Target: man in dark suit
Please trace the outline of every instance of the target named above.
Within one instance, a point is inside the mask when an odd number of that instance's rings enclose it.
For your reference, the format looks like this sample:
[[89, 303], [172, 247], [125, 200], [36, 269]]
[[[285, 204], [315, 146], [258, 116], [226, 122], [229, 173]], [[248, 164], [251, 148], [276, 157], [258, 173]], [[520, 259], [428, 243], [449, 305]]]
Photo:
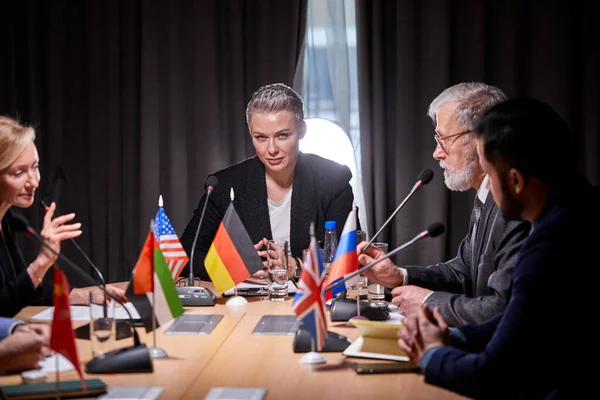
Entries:
[[[442, 314], [450, 325], [482, 322], [503, 313], [511, 293], [511, 276], [518, 250], [530, 229], [529, 223], [524, 221], [505, 221], [488, 192], [486, 185], [488, 178], [479, 165], [476, 149], [476, 140], [473, 128], [483, 113], [493, 106], [505, 100], [506, 96], [500, 89], [483, 83], [469, 82], [455, 85], [445, 90], [432, 101], [428, 113], [436, 128], [434, 137], [437, 144], [433, 156], [439, 163], [444, 172], [445, 184], [450, 190], [463, 191], [473, 188], [477, 191], [468, 233], [461, 243], [456, 258], [425, 267], [417, 266], [397, 267], [388, 259], [370, 268], [364, 275], [371, 281], [392, 289], [392, 302], [398, 306], [400, 312], [406, 315], [414, 314], [424, 302], [432, 307], [439, 306]], [[384, 254], [371, 246], [359, 259], [360, 265], [366, 265]], [[358, 247], [360, 252], [365, 247], [364, 243]]]
[[[529, 399], [588, 398], [592, 381], [586, 377], [586, 367], [597, 352], [589, 329], [590, 307], [594, 305], [594, 287], [597, 283], [597, 267], [596, 246], [600, 243], [598, 197], [590, 185], [578, 172], [574, 136], [564, 121], [547, 105], [534, 99], [520, 98], [507, 101], [491, 109], [482, 119], [476, 129], [478, 140], [477, 148], [482, 167], [490, 178], [490, 188], [495, 202], [506, 219], [525, 219], [533, 224], [532, 232], [520, 249], [513, 275], [512, 294], [503, 315], [483, 324], [449, 329], [438, 307], [431, 313], [426, 305], [414, 316], [407, 319], [398, 333], [400, 346], [419, 363], [427, 382], [473, 398]], [[574, 278], [578, 273], [573, 270], [586, 270], [576, 282], [567, 281], [567, 276]]]

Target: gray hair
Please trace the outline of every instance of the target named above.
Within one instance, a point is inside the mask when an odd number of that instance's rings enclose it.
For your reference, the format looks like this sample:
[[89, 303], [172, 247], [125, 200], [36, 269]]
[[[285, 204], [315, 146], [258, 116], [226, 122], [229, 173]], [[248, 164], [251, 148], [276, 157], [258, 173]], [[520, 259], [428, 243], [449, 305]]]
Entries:
[[289, 111], [293, 113], [297, 126], [301, 126], [304, 120], [303, 101], [298, 93], [288, 86], [282, 83], [277, 83], [264, 86], [258, 89], [253, 95], [247, 106], [246, 113], [246, 118], [248, 125], [252, 116], [257, 113], [270, 113], [282, 111]]
[[437, 123], [437, 115], [441, 106], [448, 103], [458, 103], [454, 111], [458, 121], [464, 129], [474, 129], [476, 124], [485, 112], [495, 105], [500, 103], [508, 99], [507, 95], [497, 87], [478, 82], [463, 82], [450, 87], [446, 89], [431, 102], [427, 114], [431, 119], [435, 126]]

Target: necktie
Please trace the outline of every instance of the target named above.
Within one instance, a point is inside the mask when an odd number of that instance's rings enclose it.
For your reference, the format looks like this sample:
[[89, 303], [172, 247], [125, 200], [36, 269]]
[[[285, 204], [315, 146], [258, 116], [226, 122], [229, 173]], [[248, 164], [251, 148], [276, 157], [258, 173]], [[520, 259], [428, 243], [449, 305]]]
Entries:
[[472, 254], [473, 262], [476, 263], [475, 256], [475, 245], [477, 230], [483, 207], [483, 204], [476, 195], [475, 199], [473, 211], [472, 215], [473, 225], [471, 236], [471, 242]]

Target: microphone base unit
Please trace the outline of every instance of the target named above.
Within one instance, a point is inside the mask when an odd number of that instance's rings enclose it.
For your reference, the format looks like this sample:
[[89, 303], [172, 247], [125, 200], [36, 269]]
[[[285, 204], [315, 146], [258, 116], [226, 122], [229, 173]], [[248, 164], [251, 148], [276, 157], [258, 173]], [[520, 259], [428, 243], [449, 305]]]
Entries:
[[[343, 335], [334, 332], [328, 331], [328, 335], [325, 341], [324, 347], [320, 352], [343, 352], [352, 342], [350, 339]], [[312, 338], [309, 332], [302, 325], [296, 332], [293, 343], [293, 351], [296, 353], [307, 353], [313, 351]]]
[[[337, 298], [332, 303], [330, 310], [330, 318], [332, 322], [344, 321], [348, 321], [352, 318], [357, 316], [357, 307], [355, 299]], [[383, 305], [375, 303], [360, 301], [360, 315], [368, 320], [379, 321], [390, 319], [390, 311], [386, 302]]]
[[201, 286], [187, 286], [183, 287], [177, 287], [177, 292], [183, 306], [197, 307], [204, 306], [215, 306], [216, 300], [216, 296], [213, 292], [206, 288]]
[[153, 372], [153, 365], [149, 350], [144, 343], [136, 346], [132, 346], [116, 350], [97, 356], [88, 362], [85, 369], [87, 373], [132, 373]]

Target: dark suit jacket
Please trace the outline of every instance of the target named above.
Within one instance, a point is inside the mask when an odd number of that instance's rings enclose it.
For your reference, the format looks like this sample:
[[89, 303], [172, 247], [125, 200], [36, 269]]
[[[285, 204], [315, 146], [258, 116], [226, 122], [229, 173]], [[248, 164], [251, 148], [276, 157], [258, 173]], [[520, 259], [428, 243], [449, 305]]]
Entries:
[[467, 338], [463, 348], [441, 347], [429, 350], [423, 359], [430, 357], [424, 372], [426, 382], [443, 387], [473, 398], [526, 399], [559, 398], [586, 398], [590, 395], [580, 397], [577, 393], [596, 392], [588, 387], [596, 382], [585, 377], [593, 368], [584, 367], [595, 361], [598, 351], [596, 330], [591, 327], [596, 315], [595, 306], [598, 271], [597, 247], [600, 242], [598, 209], [598, 203], [591, 200], [590, 190], [572, 188], [577, 199], [555, 199], [549, 204], [535, 223], [531, 234], [520, 250], [513, 274], [513, 291], [504, 315], [481, 325], [467, 325], [458, 329]]
[[506, 221], [494, 203], [492, 194], [488, 193], [481, 215], [474, 243], [470, 240], [474, 222], [471, 221], [468, 233], [459, 246], [458, 253], [454, 259], [427, 267], [415, 266], [408, 266], [408, 283], [436, 291], [425, 301], [431, 308], [439, 306], [443, 316], [448, 323], [453, 326], [471, 323], [480, 323], [501, 314], [505, 308], [511, 293], [511, 277], [519, 248], [528, 235], [531, 225], [525, 221]]
[[[291, 252], [294, 257], [301, 257], [303, 249], [308, 247], [310, 239], [309, 231], [311, 222], [315, 222], [316, 238], [323, 241], [325, 220], [335, 220], [339, 237], [352, 206], [353, 200], [352, 188], [349, 183], [352, 176], [348, 167], [312, 154], [300, 153], [296, 164], [291, 204], [290, 239]], [[210, 280], [203, 263], [220, 223], [230, 202], [230, 189], [234, 188], [234, 206], [254, 244], [263, 238], [272, 239], [272, 235], [268, 208], [264, 165], [256, 156], [214, 173], [219, 182], [209, 199], [197, 242], [194, 257], [194, 274], [205, 280]], [[180, 239], [185, 250], [190, 255], [195, 234], [206, 197], [206, 193], [200, 200]], [[182, 272], [183, 277], [189, 273], [187, 267]]]
[[0, 235], [0, 316], [11, 317], [18, 313], [23, 308], [30, 305], [47, 305], [51, 304], [51, 298], [45, 294], [52, 292], [46, 289], [41, 285], [36, 289], [34, 287], [30, 277], [26, 270], [27, 266], [19, 249], [15, 241], [14, 234], [10, 226], [9, 221], [12, 217], [12, 211], [10, 208], [2, 221], [2, 235]]

